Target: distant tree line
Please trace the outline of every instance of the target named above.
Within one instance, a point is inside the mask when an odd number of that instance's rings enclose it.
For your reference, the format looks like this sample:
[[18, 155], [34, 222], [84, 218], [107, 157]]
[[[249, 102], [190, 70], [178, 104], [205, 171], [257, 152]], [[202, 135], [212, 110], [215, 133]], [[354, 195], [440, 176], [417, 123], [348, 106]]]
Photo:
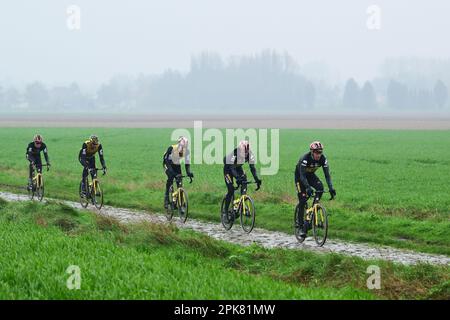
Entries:
[[449, 106], [448, 88], [444, 81], [437, 79], [432, 87], [409, 74], [407, 78], [387, 76], [367, 81], [360, 86], [353, 78], [347, 80], [345, 84], [332, 86], [322, 81], [309, 80], [302, 73], [301, 68], [290, 55], [267, 50], [255, 55], [232, 57], [225, 61], [217, 54], [208, 52], [192, 57], [190, 69], [186, 74], [171, 69], [159, 75], [141, 75], [134, 77], [124, 75], [116, 76], [98, 87], [94, 93], [84, 93], [76, 82], [66, 86], [47, 87], [42, 82], [32, 82], [19, 90], [13, 87], [0, 86], [0, 110], [21, 110], [59, 112], [70, 111], [74, 112], [94, 110], [152, 112], [201, 110], [202, 111], [231, 109], [263, 112], [267, 110], [293, 111], [325, 108], [363, 110], [392, 109], [390, 110], [432, 109], [439, 110]]
[[[434, 87], [430, 90], [423, 88], [410, 88], [405, 84], [395, 80], [390, 80], [384, 97], [386, 106], [391, 109], [400, 110], [420, 109], [424, 110], [431, 109], [440, 109], [445, 107], [448, 102], [448, 87], [440, 80], [436, 81]], [[377, 109], [381, 103], [377, 98], [373, 85], [368, 80], [361, 89], [354, 79], [349, 79], [346, 83], [343, 95], [342, 105], [347, 108], [373, 110]]]

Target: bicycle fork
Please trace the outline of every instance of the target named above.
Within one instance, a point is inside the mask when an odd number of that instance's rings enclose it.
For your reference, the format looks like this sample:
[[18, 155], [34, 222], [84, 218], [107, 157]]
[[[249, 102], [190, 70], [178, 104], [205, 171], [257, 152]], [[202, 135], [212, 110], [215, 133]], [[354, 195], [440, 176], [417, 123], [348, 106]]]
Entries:
[[35, 181], [37, 189], [38, 187], [39, 189], [42, 185], [42, 175], [41, 173], [37, 173], [37, 174], [33, 179], [33, 181]]

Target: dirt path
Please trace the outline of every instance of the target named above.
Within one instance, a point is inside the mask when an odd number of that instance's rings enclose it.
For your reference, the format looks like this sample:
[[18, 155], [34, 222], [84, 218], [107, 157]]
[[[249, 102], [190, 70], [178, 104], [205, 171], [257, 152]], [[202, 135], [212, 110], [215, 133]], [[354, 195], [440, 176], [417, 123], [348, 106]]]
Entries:
[[[309, 250], [316, 252], [332, 252], [352, 256], [356, 256], [365, 259], [380, 259], [409, 265], [411, 264], [424, 263], [450, 265], [450, 258], [443, 255], [435, 255], [388, 247], [372, 246], [367, 244], [357, 243], [351, 243], [338, 240], [327, 240], [325, 246], [321, 248], [317, 247], [313, 239], [307, 238], [304, 243], [299, 244], [293, 235], [280, 232], [272, 231], [256, 228], [249, 234], [244, 233], [239, 226], [235, 226], [229, 231], [225, 231], [223, 227], [219, 224], [200, 221], [188, 218], [187, 224], [180, 224], [174, 216], [174, 223], [180, 228], [185, 228], [206, 234], [215, 239], [221, 240], [240, 245], [248, 245], [255, 243], [267, 248], [279, 248]], [[133, 223], [145, 221], [155, 223], [168, 223], [163, 214], [149, 214], [148, 212], [105, 206], [100, 212], [94, 209], [93, 211], [102, 215], [114, 218], [123, 223]], [[28, 201], [28, 196], [4, 192], [0, 192], [0, 197], [8, 201]], [[81, 204], [67, 201], [59, 201], [78, 209], [82, 209]]]

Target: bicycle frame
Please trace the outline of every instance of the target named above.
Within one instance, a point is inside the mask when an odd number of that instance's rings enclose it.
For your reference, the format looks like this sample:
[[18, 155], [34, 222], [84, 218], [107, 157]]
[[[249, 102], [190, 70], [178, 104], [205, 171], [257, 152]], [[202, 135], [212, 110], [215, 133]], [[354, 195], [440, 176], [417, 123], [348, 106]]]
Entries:
[[[35, 172], [34, 178], [33, 176], [32, 181], [36, 183], [36, 187], [42, 187], [43, 183], [43, 174], [37, 169], [36, 165], [33, 164], [33, 175]], [[45, 166], [47, 166], [47, 172], [48, 170], [48, 164], [44, 164], [46, 165], [42, 165], [42, 167]]]
[[[314, 223], [317, 227], [318, 223], [318, 202], [314, 203], [312, 207], [308, 208], [306, 211], [306, 220], [310, 221], [311, 213], [314, 213]], [[320, 213], [321, 219], [323, 222], [323, 214], [321, 210]]]
[[180, 195], [181, 185], [179, 188], [177, 185], [177, 189], [172, 193], [172, 199], [176, 198], [177, 200], [176, 199], [178, 206], [181, 206], [181, 199]]
[[40, 173], [38, 172], [33, 179], [36, 183], [36, 187], [38, 187], [38, 188], [42, 186], [42, 179], [43, 181], [42, 177], [43, 177], [42, 173]]
[[97, 193], [98, 186], [99, 180], [96, 178], [95, 177], [92, 181], [92, 183], [94, 194]]
[[[179, 176], [178, 180], [176, 182], [177, 187], [175, 191], [172, 194], [172, 198], [173, 200], [176, 196], [177, 201], [177, 205], [180, 206], [181, 206], [181, 199], [180, 195], [182, 186], [182, 179], [188, 177], [186, 176]], [[190, 181], [190, 183], [192, 183], [192, 179], [193, 178], [189, 177]]]
[[[88, 187], [92, 186], [94, 194], [97, 193], [99, 181], [95, 173], [95, 177], [92, 177], [92, 172], [96, 172], [101, 170], [97, 168], [91, 168], [93, 169], [89, 169], [88, 175], [86, 176], [85, 181], [85, 185]], [[89, 175], [91, 175], [92, 181], [92, 183], [88, 185], [89, 179]], [[89, 191], [90, 190], [85, 190], [88, 191]], [[86, 192], [88, 193], [90, 192]]]
[[[245, 216], [246, 212], [246, 207], [243, 205], [246, 199], [249, 198], [249, 197], [246, 192], [246, 187], [245, 189], [241, 188], [241, 196], [237, 199], [233, 201], [233, 205], [236, 210], [239, 210], [242, 206], [242, 212]], [[246, 182], [245, 185], [256, 183], [253, 181], [248, 181], [250, 182]], [[239, 185], [236, 187], [234, 187], [235, 190], [239, 189]], [[242, 190], [245, 190], [243, 194], [242, 191]], [[242, 185], [241, 186], [242, 188]]]
[[246, 213], [246, 207], [243, 205], [246, 199], [250, 197], [246, 194], [243, 194], [237, 199], [233, 201], [234, 208], [237, 210], [239, 210], [242, 206], [242, 211], [245, 216]]
[[[318, 223], [318, 207], [319, 201], [316, 196], [318, 194], [316, 193], [313, 195], [314, 199], [311, 207], [306, 209], [305, 215], [305, 219], [308, 221], [310, 221], [311, 214], [314, 213], [314, 223], [317, 227]], [[322, 221], [324, 220], [323, 213], [320, 209], [320, 217]], [[322, 194], [328, 192], [330, 191], [323, 191]]]

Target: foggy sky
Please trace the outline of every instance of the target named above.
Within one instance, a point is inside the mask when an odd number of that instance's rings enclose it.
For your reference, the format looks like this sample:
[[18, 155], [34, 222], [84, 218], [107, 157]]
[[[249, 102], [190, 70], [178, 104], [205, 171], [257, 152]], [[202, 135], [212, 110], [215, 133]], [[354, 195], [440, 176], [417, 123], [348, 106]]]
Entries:
[[[271, 0], [138, 0], [122, 1], [100, 0], [17, 0], [0, 3], [0, 82], [27, 82], [38, 80], [52, 84], [56, 83], [76, 81], [82, 84], [95, 84], [106, 80], [115, 74], [159, 73], [169, 68], [188, 71], [191, 55], [207, 50], [217, 52], [223, 56], [259, 53], [262, 49], [273, 49], [291, 54], [301, 66], [316, 61], [325, 62], [339, 73], [341, 81], [351, 76], [360, 81], [374, 77], [384, 59], [388, 57], [413, 57], [450, 58], [450, 42], [447, 37], [450, 27], [450, 2], [434, 0], [380, 0], [376, 1], [356, 0], [329, 1]], [[70, 31], [66, 25], [66, 9], [71, 3], [81, 7], [81, 31]], [[381, 31], [370, 31], [366, 26], [368, 5], [377, 4], [381, 9]]]

